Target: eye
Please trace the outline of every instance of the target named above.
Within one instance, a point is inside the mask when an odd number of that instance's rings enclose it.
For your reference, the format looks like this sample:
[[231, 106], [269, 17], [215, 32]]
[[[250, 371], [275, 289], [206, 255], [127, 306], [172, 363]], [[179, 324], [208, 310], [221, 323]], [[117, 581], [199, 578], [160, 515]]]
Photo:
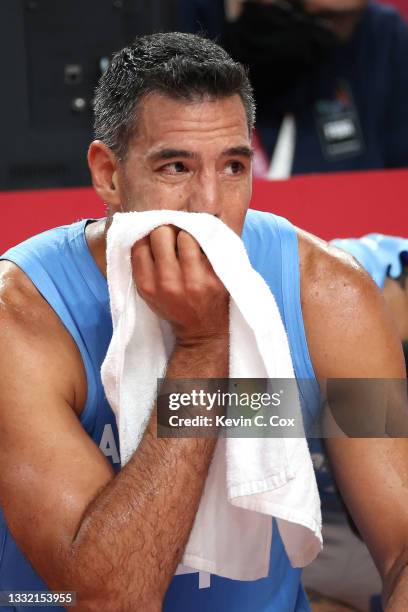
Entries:
[[229, 161], [226, 167], [226, 173], [230, 175], [237, 175], [241, 173], [245, 170], [245, 168], [244, 164], [239, 161], [235, 160]]
[[175, 161], [177, 162], [172, 162], [165, 165], [160, 168], [160, 171], [164, 172], [166, 174], [174, 175], [181, 174], [187, 171], [189, 171], [188, 170], [184, 163], [180, 161]]

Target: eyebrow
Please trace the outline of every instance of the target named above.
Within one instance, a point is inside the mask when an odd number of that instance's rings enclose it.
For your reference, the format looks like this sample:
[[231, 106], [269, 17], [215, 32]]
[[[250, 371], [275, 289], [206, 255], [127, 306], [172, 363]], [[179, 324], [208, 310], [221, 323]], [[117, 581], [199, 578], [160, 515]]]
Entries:
[[167, 160], [175, 158], [192, 159], [197, 159], [198, 155], [190, 151], [179, 149], [163, 149], [156, 151], [152, 152], [148, 157], [151, 161], [158, 161]]
[[[175, 149], [169, 148], [152, 152], [148, 157], [152, 162], [169, 160], [174, 158], [187, 159], [198, 159], [200, 154], [182, 149]], [[237, 156], [245, 157], [249, 159], [252, 159], [254, 153], [250, 147], [244, 146], [238, 146], [229, 148], [223, 151], [221, 155], [224, 157]]]
[[226, 157], [234, 156], [238, 156], [245, 157], [249, 159], [252, 159], [254, 155], [254, 151], [250, 147], [244, 146], [239, 146], [237, 147], [232, 147], [223, 151], [222, 156], [228, 156]]

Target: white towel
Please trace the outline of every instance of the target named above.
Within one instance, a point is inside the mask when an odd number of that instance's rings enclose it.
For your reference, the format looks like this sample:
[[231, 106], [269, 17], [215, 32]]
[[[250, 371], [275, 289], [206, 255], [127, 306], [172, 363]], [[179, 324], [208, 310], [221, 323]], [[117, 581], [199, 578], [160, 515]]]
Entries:
[[[122, 466], [128, 461], [140, 442], [152, 412], [156, 397], [157, 379], [164, 377], [171, 347], [166, 345], [166, 336], [172, 333], [168, 323], [159, 319], [147, 306], [134, 287], [130, 257], [132, 245], [160, 225], [169, 224], [182, 228], [197, 240], [230, 295], [230, 378], [295, 378], [287, 338], [275, 300], [263, 279], [251, 266], [241, 239], [221, 221], [208, 214], [160, 210], [116, 214], [107, 235], [107, 273], [113, 324], [113, 336], [102, 369], [102, 378], [107, 398], [116, 416], [118, 423]], [[285, 549], [293, 566], [302, 567], [311, 562], [322, 548], [320, 502], [306, 438], [220, 438], [217, 443], [196, 517], [182, 560], [184, 566], [236, 580], [254, 580], [268, 576], [272, 533], [271, 516], [276, 518]], [[302, 421], [297, 391], [294, 410], [298, 420]]]

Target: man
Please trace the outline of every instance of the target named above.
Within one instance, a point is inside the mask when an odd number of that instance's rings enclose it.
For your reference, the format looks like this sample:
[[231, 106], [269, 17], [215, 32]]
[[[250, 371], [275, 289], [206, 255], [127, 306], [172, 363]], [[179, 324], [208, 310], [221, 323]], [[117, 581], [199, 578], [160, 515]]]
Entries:
[[[311, 444], [312, 455], [316, 468], [322, 504], [324, 547], [323, 551], [312, 565], [305, 569], [302, 576], [304, 584], [324, 596], [329, 596], [351, 605], [357, 610], [375, 612], [381, 609], [380, 601], [381, 579], [364, 544], [350, 524], [345, 508], [332, 479], [328, 459], [323, 449], [316, 439]], [[370, 275], [381, 290], [390, 314], [395, 322], [406, 360], [408, 365], [408, 286], [406, 281], [408, 270], [408, 239], [378, 234], [371, 234], [358, 239], [342, 239], [334, 240], [330, 243], [352, 255]]]
[[[0, 418], [2, 437], [0, 448], [0, 499], [4, 517], [0, 588], [11, 590], [35, 589], [71, 590], [77, 592], [78, 610], [164, 610], [299, 611], [308, 609], [298, 570], [291, 569], [275, 523], [269, 577], [255, 582], [237, 582], [214, 576], [201, 590], [195, 574], [173, 577], [192, 527], [214, 448], [214, 439], [157, 439], [154, 412], [137, 451], [118, 474], [114, 444], [106, 442], [109, 431], [116, 432], [113, 415], [104, 398], [98, 371], [111, 335], [105, 256], [107, 219], [55, 229], [6, 252], [1, 263]], [[90, 146], [88, 158], [95, 189], [108, 206], [109, 216], [115, 212], [164, 208], [213, 214], [242, 236], [254, 268], [261, 272], [276, 297], [287, 332], [297, 378], [364, 377], [403, 378], [404, 366], [398, 338], [372, 281], [359, 269], [331, 252], [327, 245], [274, 216], [247, 211], [251, 196], [251, 133], [255, 119], [252, 91], [244, 69], [212, 42], [185, 34], [159, 34], [139, 39], [116, 55], [97, 89], [95, 107], [97, 139]], [[168, 378], [220, 378], [228, 375], [228, 297], [198, 245], [187, 233], [162, 226], [134, 246], [132, 260], [136, 288], [155, 312], [171, 323], [177, 340], [167, 371]], [[408, 557], [407, 478], [408, 446], [404, 440], [332, 439], [329, 448], [341, 489], [378, 565], [384, 581], [384, 599], [390, 611], [400, 610], [408, 595]], [[316, 405], [303, 402], [304, 417], [307, 422]], [[388, 529], [377, 529], [379, 515]], [[110, 460], [97, 448], [100, 442]]]
[[187, 31], [208, 31], [209, 35], [221, 39], [234, 58], [248, 66], [257, 101], [256, 175], [277, 178], [309, 173], [403, 167], [408, 165], [408, 26], [395, 8], [366, 0], [226, 0], [226, 17], [222, 0], [185, 0], [180, 9], [180, 24]]

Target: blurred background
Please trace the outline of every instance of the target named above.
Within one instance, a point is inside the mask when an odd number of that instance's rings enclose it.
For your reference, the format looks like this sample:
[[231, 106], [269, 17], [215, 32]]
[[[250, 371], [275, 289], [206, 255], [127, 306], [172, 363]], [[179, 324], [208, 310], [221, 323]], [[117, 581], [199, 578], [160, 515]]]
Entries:
[[0, 163], [0, 189], [21, 189], [45, 187], [60, 187], [90, 184], [86, 161], [86, 150], [92, 138], [92, 121], [91, 102], [96, 83], [110, 60], [112, 53], [129, 43], [137, 34], [175, 28], [176, 2], [172, 0], [72, 0], [0, 0], [0, 36], [2, 47], [0, 58], [0, 73], [4, 79], [0, 101], [1, 132], [3, 144]]
[[408, 15], [408, 0], [389, 0], [386, 8], [364, 0], [285, 0], [244, 2], [240, 0], [29, 0], [0, 0], [0, 35], [1, 39], [0, 72], [3, 81], [0, 109], [2, 141], [0, 164], [0, 190], [9, 190], [90, 185], [86, 162], [86, 149], [92, 137], [92, 96], [97, 81], [115, 52], [139, 34], [178, 29], [191, 32], [203, 32], [221, 42], [234, 56], [248, 65], [256, 91], [258, 106], [258, 127], [254, 145], [256, 149], [255, 175], [267, 178], [284, 178], [296, 174], [403, 167], [408, 165], [408, 45], [406, 25], [390, 5], [395, 5], [402, 14]]
[[[2, 144], [0, 152], [0, 203], [1, 217], [0, 252], [35, 233], [82, 218], [104, 216], [104, 207], [91, 188], [85, 153], [92, 138], [92, 98], [97, 81], [110, 62], [112, 54], [141, 34], [174, 30], [198, 32], [217, 40], [237, 59], [247, 65], [256, 94], [258, 122], [253, 141], [255, 182], [251, 207], [283, 215], [297, 225], [326, 239], [356, 236], [374, 232], [408, 237], [408, 0], [367, 1], [363, 0], [114, 0], [0, 0], [1, 77], [0, 113]], [[329, 554], [304, 574], [315, 612], [338, 612], [342, 610], [381, 611], [379, 576], [358, 536], [341, 508], [335, 521], [336, 533], [326, 538]], [[336, 493], [331, 481], [327, 488], [320, 488], [324, 507], [324, 493]]]

